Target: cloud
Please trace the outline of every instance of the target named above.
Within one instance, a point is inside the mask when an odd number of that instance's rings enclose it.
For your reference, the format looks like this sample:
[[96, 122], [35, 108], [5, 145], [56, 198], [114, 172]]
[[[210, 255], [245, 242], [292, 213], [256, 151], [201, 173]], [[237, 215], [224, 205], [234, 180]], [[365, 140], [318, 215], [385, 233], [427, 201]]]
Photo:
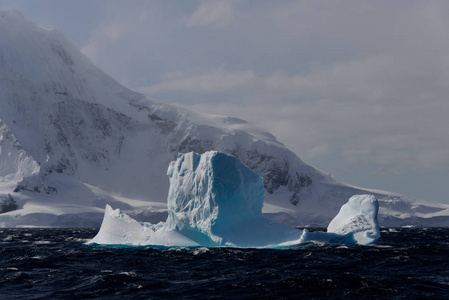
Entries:
[[194, 13], [190, 16], [186, 22], [187, 26], [208, 26], [210, 25], [222, 28], [230, 24], [233, 18], [235, 13], [234, 6], [237, 1], [235, 0], [203, 0]]
[[[449, 155], [449, 138], [447, 114], [449, 108], [446, 96], [449, 92], [447, 85], [449, 67], [438, 59], [434, 62], [422, 55], [425, 63], [416, 62], [413, 67], [403, 67], [411, 58], [385, 55], [344, 62], [339, 62], [327, 67], [317, 67], [302, 75], [288, 75], [280, 71], [262, 77], [251, 70], [232, 72], [222, 68], [196, 76], [167, 76], [164, 81], [140, 90], [154, 95], [171, 93], [174, 99], [188, 98], [189, 94], [195, 95], [196, 103], [189, 103], [193, 108], [213, 112], [219, 112], [241, 117], [270, 130], [281, 140], [308, 160], [334, 152], [349, 164], [360, 164], [368, 161], [385, 171], [405, 172], [413, 169], [440, 165]], [[236, 99], [218, 103], [212, 99], [221, 94], [227, 94]]]
[[175, 91], [182, 92], [209, 94], [223, 93], [237, 90], [237, 89], [242, 88], [246, 89], [255, 84], [258, 80], [252, 71], [245, 71], [233, 73], [226, 72], [222, 69], [218, 69], [206, 74], [198, 75], [191, 77], [179, 77], [168, 74], [164, 77], [168, 79], [154, 85], [138, 88], [141, 92], [153, 94], [164, 92], [171, 92]]
[[103, 50], [105, 44], [111, 44], [115, 42], [120, 40], [121, 36], [125, 33], [126, 29], [125, 25], [121, 22], [110, 22], [112, 23], [102, 24], [94, 30], [91, 34], [91, 38], [89, 43], [81, 49], [81, 52], [87, 56], [92, 60], [98, 59], [98, 56], [102, 54]]

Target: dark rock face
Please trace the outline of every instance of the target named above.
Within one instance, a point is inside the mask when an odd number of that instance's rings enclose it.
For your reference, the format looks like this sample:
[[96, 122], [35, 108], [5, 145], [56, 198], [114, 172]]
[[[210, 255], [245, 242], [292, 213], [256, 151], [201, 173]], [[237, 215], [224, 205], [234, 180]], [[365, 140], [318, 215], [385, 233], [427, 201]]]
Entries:
[[16, 210], [18, 207], [16, 202], [10, 194], [7, 194], [7, 196], [0, 197], [0, 213], [5, 213], [7, 212]]
[[173, 152], [178, 153], [186, 153], [190, 152], [203, 153], [210, 150], [213, 150], [213, 144], [211, 141], [203, 140], [187, 135], [184, 139], [183, 138], [177, 146], [178, 147], [173, 147], [173, 149], [169, 149]]
[[299, 194], [302, 189], [311, 185], [312, 181], [311, 177], [304, 173], [300, 173], [296, 172], [296, 176], [290, 176], [290, 164], [285, 160], [274, 156], [263, 154], [255, 150], [247, 151], [247, 158], [243, 159], [237, 155], [237, 158], [241, 159], [253, 170], [263, 177], [265, 190], [270, 194], [272, 194], [281, 187], [286, 186], [292, 193], [292, 194], [289, 200], [293, 205], [297, 205], [300, 200]]
[[62, 151], [62, 156], [52, 166], [47, 168], [48, 173], [52, 172], [74, 174], [77, 168], [75, 157], [75, 148], [81, 157], [90, 163], [98, 165], [108, 161], [112, 154], [120, 154], [123, 143], [125, 138], [122, 133], [131, 129], [137, 127], [136, 122], [129, 117], [105, 107], [97, 104], [93, 104], [79, 99], [72, 99], [72, 101], [63, 101], [59, 102], [53, 115], [48, 116], [51, 126], [56, 129], [56, 138], [50, 141], [46, 141], [46, 149], [48, 154], [53, 154], [53, 146], [58, 145]]
[[297, 205], [299, 203], [300, 199], [300, 198], [299, 194], [302, 189], [308, 187], [312, 184], [312, 180], [311, 177], [304, 173], [300, 174], [301, 173], [296, 172], [296, 179], [294, 182], [294, 186], [292, 190], [293, 192], [289, 200], [293, 205]]
[[45, 192], [44, 193], [49, 195], [53, 194], [57, 194], [57, 188], [49, 186], [47, 186], [43, 184], [40, 185], [42, 186], [32, 186], [30, 187], [24, 184], [17, 184], [17, 185], [13, 191], [15, 193], [22, 191], [22, 190], [25, 191], [37, 193]]
[[272, 194], [273, 193], [282, 186], [287, 186], [289, 182], [290, 178], [289, 173], [289, 167], [288, 162], [279, 158], [261, 153], [256, 150], [247, 151], [246, 159], [241, 158], [242, 155], [237, 154], [236, 157], [243, 160], [245, 164], [260, 175], [264, 180], [264, 186], [268, 193]]

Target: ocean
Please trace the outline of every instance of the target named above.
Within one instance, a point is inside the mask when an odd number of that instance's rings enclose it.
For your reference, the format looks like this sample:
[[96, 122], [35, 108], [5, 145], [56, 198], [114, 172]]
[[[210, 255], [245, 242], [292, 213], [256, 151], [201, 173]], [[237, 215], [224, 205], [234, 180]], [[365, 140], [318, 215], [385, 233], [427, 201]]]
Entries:
[[63, 229], [26, 228], [22, 229], [0, 229], [0, 299], [188, 299], [209, 298], [316, 299], [449, 299], [449, 228], [383, 228], [377, 245], [368, 246], [309, 243], [290, 249], [181, 248], [121, 247], [109, 247], [85, 245], [86, 241], [95, 236], [98, 229]]

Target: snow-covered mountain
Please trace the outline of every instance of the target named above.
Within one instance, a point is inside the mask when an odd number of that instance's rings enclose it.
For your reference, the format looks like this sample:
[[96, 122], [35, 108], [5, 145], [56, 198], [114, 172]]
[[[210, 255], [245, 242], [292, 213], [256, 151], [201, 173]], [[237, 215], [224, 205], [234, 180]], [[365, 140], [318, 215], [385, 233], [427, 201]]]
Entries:
[[42, 28], [28, 21], [18, 11], [2, 11], [0, 15], [0, 210], [0, 226], [99, 226], [106, 202], [136, 218], [152, 222], [166, 219], [166, 201], [169, 183], [166, 173], [169, 164], [178, 154], [193, 151], [200, 153], [210, 150], [216, 150], [232, 154], [263, 177], [267, 195], [263, 211], [267, 217], [292, 225], [326, 225], [338, 213], [338, 209], [354, 194], [373, 193], [380, 201], [379, 217], [380, 225], [402, 225], [449, 226], [449, 205], [413, 201], [402, 196], [382, 191], [369, 191], [341, 183], [332, 177], [306, 164], [269, 133], [242, 120], [225, 116], [205, 114], [151, 100], [124, 87], [97, 68], [59, 32]]

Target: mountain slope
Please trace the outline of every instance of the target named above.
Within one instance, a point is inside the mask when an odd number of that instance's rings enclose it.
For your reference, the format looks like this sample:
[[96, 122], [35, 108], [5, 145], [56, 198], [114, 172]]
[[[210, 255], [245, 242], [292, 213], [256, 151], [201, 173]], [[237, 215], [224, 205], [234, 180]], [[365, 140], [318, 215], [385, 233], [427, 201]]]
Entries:
[[[224, 116], [204, 114], [176, 106], [163, 104], [149, 99], [124, 87], [97, 68], [72, 45], [61, 33], [36, 26], [16, 11], [0, 11], [0, 203], [5, 203], [0, 222], [4, 226], [46, 225], [51, 226], [98, 226], [101, 221], [105, 204], [120, 208], [136, 218], [153, 222], [166, 219], [166, 198], [168, 190], [167, 168], [170, 161], [175, 159], [179, 153], [194, 151], [200, 153], [210, 150], [218, 150], [234, 155], [263, 177], [267, 195], [264, 213], [270, 218], [292, 225], [326, 225], [351, 195], [368, 192], [362, 189], [346, 185], [304, 163], [271, 134], [242, 120]], [[449, 205], [418, 203], [387, 192], [372, 191], [380, 201], [380, 225], [416, 224], [421, 225], [449, 225]], [[12, 197], [17, 209], [10, 205]]]

